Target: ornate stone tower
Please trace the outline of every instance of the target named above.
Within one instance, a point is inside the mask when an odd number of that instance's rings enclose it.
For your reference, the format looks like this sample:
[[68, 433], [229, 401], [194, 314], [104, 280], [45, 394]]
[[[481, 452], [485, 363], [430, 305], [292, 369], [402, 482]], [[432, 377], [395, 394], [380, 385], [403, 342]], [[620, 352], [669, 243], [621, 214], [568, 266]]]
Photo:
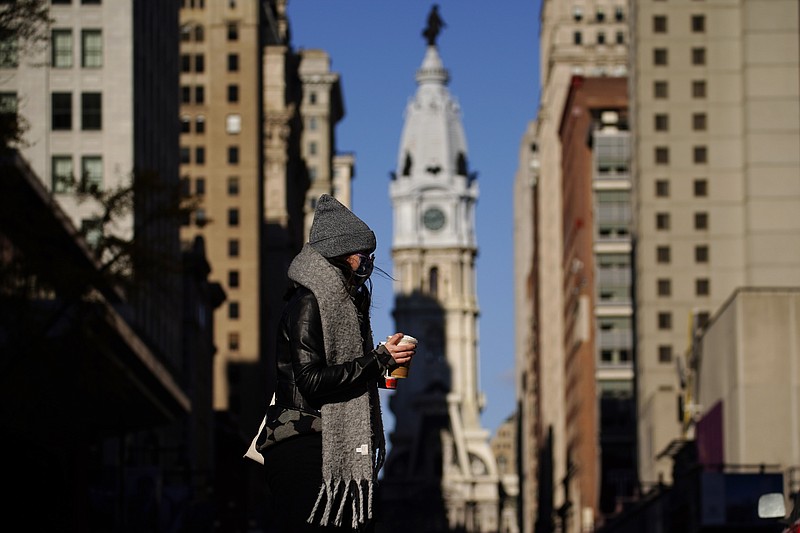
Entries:
[[489, 444], [489, 432], [479, 424], [484, 399], [478, 388], [478, 306], [476, 294], [475, 260], [477, 253], [475, 233], [475, 207], [478, 195], [477, 173], [469, 171], [466, 142], [458, 105], [447, 89], [449, 74], [443, 65], [435, 41], [442, 23], [434, 6], [423, 34], [427, 41], [424, 59], [416, 74], [418, 90], [406, 109], [396, 171], [392, 173], [390, 188], [394, 217], [393, 256], [396, 300], [394, 314], [397, 330], [416, 336], [421, 341], [408, 379], [400, 380], [388, 403], [396, 418], [383, 484], [387, 523], [396, 531], [444, 531], [489, 532], [498, 530], [499, 497], [497, 465]]

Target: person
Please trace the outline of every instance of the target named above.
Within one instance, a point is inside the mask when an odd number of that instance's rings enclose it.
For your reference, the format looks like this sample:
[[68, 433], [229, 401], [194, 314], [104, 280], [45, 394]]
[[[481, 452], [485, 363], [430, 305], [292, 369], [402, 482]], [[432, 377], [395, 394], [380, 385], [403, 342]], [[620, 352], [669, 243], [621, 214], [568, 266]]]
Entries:
[[378, 384], [386, 370], [410, 362], [415, 353], [415, 344], [398, 344], [404, 333], [397, 332], [379, 346], [374, 346], [370, 322], [371, 285], [376, 239], [370, 227], [331, 195], [324, 194], [319, 197], [308, 241], [291, 263], [287, 273], [291, 283], [278, 327], [276, 354], [277, 376], [275, 403], [319, 416], [321, 431], [303, 433], [271, 445], [263, 452], [268, 490], [273, 496], [277, 520], [284, 533], [311, 531], [375, 531], [378, 511], [378, 474], [386, 455]]

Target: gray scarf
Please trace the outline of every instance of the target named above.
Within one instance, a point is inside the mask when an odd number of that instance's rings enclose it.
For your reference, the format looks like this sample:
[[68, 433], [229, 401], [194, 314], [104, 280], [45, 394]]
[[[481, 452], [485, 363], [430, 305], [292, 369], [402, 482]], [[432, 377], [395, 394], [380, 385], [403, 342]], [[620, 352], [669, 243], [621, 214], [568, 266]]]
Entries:
[[[373, 498], [376, 480], [385, 456], [385, 446], [379, 396], [376, 383], [369, 383], [362, 394], [344, 402], [323, 404], [321, 409], [322, 429], [322, 487], [307, 522], [313, 523], [317, 511], [324, 502], [320, 525], [342, 525], [344, 511], [349, 504], [352, 511], [352, 528], [356, 529], [359, 523], [364, 523], [373, 517]], [[348, 293], [341, 273], [307, 243], [290, 265], [288, 275], [290, 279], [310, 289], [316, 298], [320, 310], [326, 360], [332, 364], [346, 363], [364, 355], [364, 341], [372, 347], [373, 337], [362, 340], [356, 308]]]

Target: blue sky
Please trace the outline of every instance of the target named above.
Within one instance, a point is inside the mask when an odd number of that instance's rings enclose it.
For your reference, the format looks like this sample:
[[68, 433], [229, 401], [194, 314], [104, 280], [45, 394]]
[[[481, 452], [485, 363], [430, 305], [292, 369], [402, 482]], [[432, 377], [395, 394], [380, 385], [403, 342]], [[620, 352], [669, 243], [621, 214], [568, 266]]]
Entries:
[[[539, 100], [539, 26], [540, 0], [438, 0], [440, 15], [446, 24], [437, 41], [441, 59], [450, 73], [449, 90], [461, 106], [471, 168], [477, 170], [480, 194], [476, 214], [478, 246], [477, 271], [479, 318], [480, 387], [488, 399], [481, 421], [492, 433], [514, 410], [513, 207], [512, 193], [520, 142], [528, 121], [535, 118]], [[416, 90], [415, 73], [423, 58], [426, 44], [421, 34], [433, 2], [417, 0], [288, 0], [288, 13], [293, 49], [322, 49], [330, 53], [332, 70], [340, 74], [346, 115], [336, 128], [338, 152], [353, 152], [356, 162], [353, 209], [377, 234], [376, 264], [391, 274], [392, 208], [389, 193], [389, 172], [395, 169], [405, 106]], [[373, 329], [377, 339], [394, 332], [392, 282], [373, 274], [374, 289]], [[392, 427], [393, 418], [385, 402], [384, 411], [387, 426]]]

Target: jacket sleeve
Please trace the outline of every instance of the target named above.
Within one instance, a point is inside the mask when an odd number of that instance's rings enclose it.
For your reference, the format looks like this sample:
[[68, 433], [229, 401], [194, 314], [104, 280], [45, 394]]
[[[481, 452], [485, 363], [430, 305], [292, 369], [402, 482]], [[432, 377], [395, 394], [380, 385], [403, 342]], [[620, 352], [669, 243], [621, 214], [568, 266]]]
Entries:
[[340, 364], [329, 364], [325, 354], [320, 313], [316, 298], [310, 293], [300, 299], [292, 311], [288, 324], [288, 332], [293, 371], [297, 387], [306, 399], [318, 403], [342, 400], [362, 392], [367, 383], [376, 381], [386, 367], [390, 367], [394, 361], [388, 351], [376, 349], [349, 362]]

